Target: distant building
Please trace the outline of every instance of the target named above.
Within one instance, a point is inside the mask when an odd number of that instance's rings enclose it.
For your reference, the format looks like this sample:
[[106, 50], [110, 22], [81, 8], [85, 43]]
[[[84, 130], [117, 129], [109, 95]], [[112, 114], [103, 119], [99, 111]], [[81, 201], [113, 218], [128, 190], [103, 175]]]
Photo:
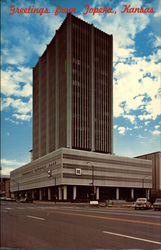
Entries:
[[10, 176], [8, 175], [1, 175], [0, 177], [1, 181], [0, 186], [0, 197], [10, 198], [11, 194], [10, 193]]
[[[159, 192], [161, 196], [161, 151], [157, 151], [159, 152], [155, 152], [143, 155], [138, 156], [135, 158], [143, 159], [152, 160], [152, 192], [155, 193]], [[148, 175], [147, 178], [149, 178]]]
[[[87, 200], [93, 197], [98, 200], [109, 199], [136, 199], [136, 197], [145, 195], [149, 196], [149, 191], [152, 186], [152, 162], [148, 160], [117, 156], [113, 154], [113, 77], [112, 73], [113, 59], [113, 40], [112, 36], [105, 33], [91, 25], [71, 15], [68, 15], [36, 65], [33, 70], [33, 147], [32, 154], [33, 160], [29, 163], [11, 172], [11, 190], [15, 195], [22, 196], [29, 195], [34, 199], [45, 200]], [[144, 179], [148, 174], [149, 178], [145, 180]]]

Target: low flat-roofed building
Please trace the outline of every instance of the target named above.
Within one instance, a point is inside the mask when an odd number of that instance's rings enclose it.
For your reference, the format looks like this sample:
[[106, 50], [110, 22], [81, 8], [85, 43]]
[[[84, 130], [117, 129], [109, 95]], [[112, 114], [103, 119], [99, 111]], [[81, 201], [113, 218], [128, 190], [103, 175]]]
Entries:
[[135, 158], [150, 160], [152, 160], [152, 193], [156, 193], [154, 192], [160, 193], [161, 196], [161, 151], [157, 151], [157, 152], [150, 153], [138, 156]]
[[148, 160], [118, 156], [114, 155], [65, 148], [61, 148], [57, 150], [31, 162], [11, 172], [11, 192], [18, 193], [22, 196], [26, 195], [26, 194], [34, 199], [43, 200], [54, 200], [54, 199], [66, 201], [77, 200], [85, 200], [90, 199], [93, 194], [97, 200], [120, 199], [132, 200], [139, 196], [148, 195], [149, 191], [152, 187], [152, 161]]
[[0, 189], [0, 197], [10, 198], [10, 176], [8, 175], [0, 175], [1, 182]]

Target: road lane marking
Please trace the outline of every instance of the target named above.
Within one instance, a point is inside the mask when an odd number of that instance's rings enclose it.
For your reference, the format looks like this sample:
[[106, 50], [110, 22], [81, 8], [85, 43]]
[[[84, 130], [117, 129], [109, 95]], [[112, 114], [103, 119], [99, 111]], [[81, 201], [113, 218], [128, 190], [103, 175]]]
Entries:
[[43, 220], [44, 221], [46, 219], [39, 217], [38, 217], [27, 215], [27, 217], [39, 220]]
[[150, 225], [157, 226], [161, 226], [161, 223], [157, 223], [146, 221], [135, 220], [129, 219], [125, 219], [113, 217], [106, 217], [102, 216], [90, 215], [77, 213], [63, 212], [58, 211], [54, 211], [54, 213], [57, 213], [67, 215], [78, 216], [91, 218], [100, 219], [109, 220], [125, 222], [132, 223], [141, 224]]
[[17, 207], [15, 208], [23, 210], [28, 209], [34, 209], [34, 207]]
[[[160, 215], [143, 214], [134, 214], [126, 212], [117, 212], [113, 211], [115, 212], [111, 211], [99, 211], [95, 209], [81, 210], [83, 209], [77, 208], [69, 208], [69, 209], [65, 207], [66, 208], [58, 208], [61, 210], [66, 210], [75, 211], [73, 212], [78, 211], [83, 212], [85, 211], [87, 213], [95, 212], [99, 214], [105, 214], [109, 215], [107, 214], [120, 215], [124, 215], [136, 217], [140, 217], [155, 218], [159, 218], [159, 219], [161, 218]], [[51, 209], [57, 210], [57, 208], [55, 207]]]
[[[69, 206], [71, 207], [60, 207], [59, 206], [59, 210], [64, 210], [77, 211], [84, 212], [84, 211], [89, 213], [94, 212], [102, 214], [107, 214], [126, 215], [131, 216], [131, 215], [135, 217], [139, 217], [156, 218], [161, 218], [160, 216], [161, 214], [156, 213], [156, 215], [152, 214], [153, 210], [149, 210], [151, 211], [151, 213], [147, 211], [141, 211], [129, 210], [132, 212], [126, 211], [128, 210], [122, 211], [123, 209], [120, 211], [116, 211], [116, 208], [115, 210], [111, 209], [108, 208], [106, 211], [99, 211], [97, 207], [97, 209], [91, 208], [93, 209], [85, 208], [80, 208], [72, 206], [73, 207]], [[58, 207], [48, 207], [44, 206], [46, 207], [38, 207], [45, 210], [46, 209], [57, 210], [58, 208]], [[36, 208], [35, 206], [34, 208]]]
[[154, 241], [142, 238], [135, 237], [127, 235], [115, 233], [106, 231], [103, 231], [103, 233], [117, 236], [131, 239], [142, 241], [150, 243], [158, 244], [161, 245], [161, 242]]

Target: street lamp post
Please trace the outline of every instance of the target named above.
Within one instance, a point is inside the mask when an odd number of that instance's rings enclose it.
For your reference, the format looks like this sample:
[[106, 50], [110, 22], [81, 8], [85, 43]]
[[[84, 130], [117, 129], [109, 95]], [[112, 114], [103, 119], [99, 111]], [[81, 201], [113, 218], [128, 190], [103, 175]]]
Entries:
[[92, 195], [93, 201], [94, 199], [95, 193], [94, 180], [95, 176], [94, 175], [94, 167], [92, 163], [91, 162], [87, 162], [87, 164], [90, 164], [92, 171], [92, 183], [91, 181], [92, 189], [92, 193], [93, 191]]
[[[56, 176], [54, 177], [55, 183], [55, 205], [56, 203], [57, 196], [56, 187]], [[52, 172], [52, 170], [50, 168], [48, 171], [48, 176], [49, 178], [53, 177]]]

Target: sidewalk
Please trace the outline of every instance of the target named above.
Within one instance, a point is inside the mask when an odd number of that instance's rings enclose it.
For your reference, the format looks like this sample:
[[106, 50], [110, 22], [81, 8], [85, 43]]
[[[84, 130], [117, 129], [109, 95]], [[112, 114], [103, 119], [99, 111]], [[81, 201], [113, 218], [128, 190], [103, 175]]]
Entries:
[[89, 205], [88, 201], [86, 204], [85, 202], [83, 203], [69, 202], [58, 202], [58, 200], [55, 204], [55, 201], [33, 201], [33, 204], [49, 205], [53, 205], [56, 206], [54, 205], [65, 206], [72, 206], [85, 207], [89, 206]]
[[111, 208], [116, 208], [114, 209], [120, 208], [124, 209], [128, 208], [132, 208], [134, 207], [134, 203], [133, 202], [119, 203], [108, 204], [105, 202], [100, 202], [99, 205], [90, 205], [89, 202], [80, 203], [74, 202], [56, 202], [55, 204], [55, 201], [33, 201], [33, 204], [46, 205], [60, 206], [77, 207], [93, 207], [108, 208], [106, 209]]

